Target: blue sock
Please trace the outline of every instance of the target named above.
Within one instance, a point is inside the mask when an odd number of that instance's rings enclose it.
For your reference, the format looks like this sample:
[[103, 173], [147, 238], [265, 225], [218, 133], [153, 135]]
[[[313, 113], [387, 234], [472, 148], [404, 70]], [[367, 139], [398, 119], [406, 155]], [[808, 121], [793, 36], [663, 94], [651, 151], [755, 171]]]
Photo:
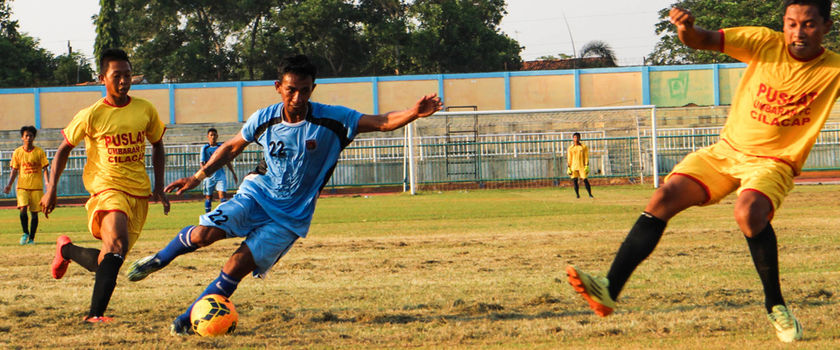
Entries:
[[178, 256], [184, 254], [195, 251], [199, 247], [190, 241], [191, 237], [191, 232], [196, 227], [192, 225], [183, 228], [167, 245], [167, 246], [155, 255], [160, 262], [162, 267], [167, 265]]
[[204, 203], [206, 213], [210, 211], [211, 209], [212, 200], [210, 199], [206, 199]]
[[229, 298], [233, 294], [237, 287], [240, 280], [236, 280], [222, 271], [221, 271], [218, 277], [207, 286], [207, 287], [192, 304], [188, 307], [184, 313], [178, 316], [179, 321], [186, 321], [188, 325], [190, 319], [190, 315], [193, 305], [204, 296], [212, 294], [218, 294]]

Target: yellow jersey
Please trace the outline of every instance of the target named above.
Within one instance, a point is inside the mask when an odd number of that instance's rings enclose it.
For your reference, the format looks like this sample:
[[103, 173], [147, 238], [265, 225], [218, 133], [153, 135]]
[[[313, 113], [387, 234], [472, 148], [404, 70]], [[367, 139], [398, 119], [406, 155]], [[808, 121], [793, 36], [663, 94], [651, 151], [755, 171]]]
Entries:
[[118, 190], [134, 196], [149, 196], [151, 187], [145, 167], [145, 139], [152, 143], [159, 142], [165, 132], [165, 128], [152, 104], [146, 100], [139, 98], [130, 98], [129, 103], [124, 106], [114, 106], [107, 103], [103, 97], [91, 106], [78, 112], [62, 133], [66, 141], [75, 147], [84, 139], [87, 158], [83, 173], [83, 180], [85, 187], [92, 195], [107, 190]]
[[725, 125], [721, 133], [721, 139], [734, 149], [748, 155], [777, 159], [791, 166], [797, 176], [840, 94], [840, 55], [826, 49], [817, 57], [807, 61], [801, 61], [790, 54], [784, 40], [783, 34], [763, 27], [741, 27], [721, 30], [722, 52], [748, 65], [739, 84]]
[[33, 190], [43, 190], [43, 169], [49, 165], [45, 152], [40, 147], [34, 146], [32, 150], [27, 151], [21, 146], [14, 150], [10, 163], [11, 168], [17, 169], [19, 173], [16, 189]]
[[573, 171], [583, 171], [588, 164], [589, 160], [588, 147], [582, 144], [574, 145], [568, 148], [568, 164], [569, 168]]

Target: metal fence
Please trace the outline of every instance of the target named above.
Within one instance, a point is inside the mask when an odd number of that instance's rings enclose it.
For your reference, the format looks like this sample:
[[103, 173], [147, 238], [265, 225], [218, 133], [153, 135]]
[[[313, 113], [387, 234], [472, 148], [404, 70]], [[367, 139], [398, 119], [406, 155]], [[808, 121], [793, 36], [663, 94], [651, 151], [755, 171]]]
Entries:
[[[652, 128], [639, 123], [639, 131], [625, 130], [619, 132], [611, 123], [587, 129], [582, 125], [563, 131], [538, 131], [539, 127], [528, 128], [519, 132], [498, 132], [445, 135], [433, 132], [429, 128], [413, 137], [414, 153], [409, 153], [409, 138], [395, 136], [379, 138], [358, 138], [345, 149], [327, 186], [327, 190], [341, 187], [406, 185], [408, 181], [409, 156], [413, 154], [417, 183], [420, 187], [432, 185], [466, 183], [488, 184], [506, 182], [514, 185], [537, 181], [566, 181], [566, 152], [571, 143], [571, 134], [580, 129], [583, 141], [590, 149], [590, 178], [626, 178], [643, 181], [653, 173]], [[688, 153], [717, 142], [721, 126], [657, 129], [656, 136], [658, 175], [665, 175]], [[805, 165], [805, 170], [840, 170], [840, 123], [826, 123]], [[201, 144], [166, 146], [167, 158], [166, 183], [192, 174], [198, 169]], [[72, 152], [62, 176], [58, 193], [63, 196], [87, 195], [82, 183], [82, 170], [86, 160], [83, 149], [76, 148]], [[262, 155], [259, 145], [250, 145], [232, 164], [240, 180], [255, 167]], [[0, 156], [0, 185], [8, 184], [10, 151], [1, 151]], [[151, 150], [147, 147], [146, 156], [147, 171], [152, 177]], [[649, 115], [650, 110], [641, 109], [627, 119]], [[234, 190], [237, 185], [229, 176], [229, 190]], [[56, 150], [46, 150], [48, 158], [52, 159]], [[14, 199], [14, 192], [1, 196]]]

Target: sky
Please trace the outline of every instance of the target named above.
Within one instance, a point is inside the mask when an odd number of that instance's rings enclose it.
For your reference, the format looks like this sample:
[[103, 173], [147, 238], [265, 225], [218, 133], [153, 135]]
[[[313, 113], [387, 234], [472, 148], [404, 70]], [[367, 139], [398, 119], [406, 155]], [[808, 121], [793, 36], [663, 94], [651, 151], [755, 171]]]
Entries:
[[[652, 51], [658, 39], [654, 31], [658, 10], [665, 8], [677, 0], [507, 0], [507, 13], [501, 24], [501, 30], [525, 47], [521, 54], [523, 60], [533, 60], [541, 56], [565, 54], [571, 55], [590, 41], [599, 40], [606, 42], [615, 52], [620, 66], [642, 65], [644, 57]], [[99, 11], [99, 0], [15, 0], [11, 3], [13, 19], [19, 20], [19, 30], [39, 39], [41, 46], [57, 55], [67, 53], [69, 43], [74, 52], [80, 52], [88, 58], [92, 57], [95, 38], [95, 28], [90, 18]]]

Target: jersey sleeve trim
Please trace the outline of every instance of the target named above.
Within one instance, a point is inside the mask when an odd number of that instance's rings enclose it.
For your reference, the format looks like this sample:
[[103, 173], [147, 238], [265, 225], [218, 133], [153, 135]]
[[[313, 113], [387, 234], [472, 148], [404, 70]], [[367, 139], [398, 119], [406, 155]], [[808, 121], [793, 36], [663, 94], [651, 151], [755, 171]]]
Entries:
[[76, 145], [72, 143], [66, 135], [64, 131], [65, 130], [61, 130], [61, 134], [66, 142], [71, 145], [71, 146], [76, 147]]
[[168, 127], [164, 126], [162, 131], [161, 132], [160, 136], [157, 140], [153, 141], [150, 138], [149, 141], [152, 144], [160, 142], [163, 138], [164, 134], [165, 135], [167, 128]]
[[723, 29], [719, 29], [718, 32], [720, 35], [720, 42], [718, 50], [722, 53], [724, 52], [725, 37], [725, 33]]

